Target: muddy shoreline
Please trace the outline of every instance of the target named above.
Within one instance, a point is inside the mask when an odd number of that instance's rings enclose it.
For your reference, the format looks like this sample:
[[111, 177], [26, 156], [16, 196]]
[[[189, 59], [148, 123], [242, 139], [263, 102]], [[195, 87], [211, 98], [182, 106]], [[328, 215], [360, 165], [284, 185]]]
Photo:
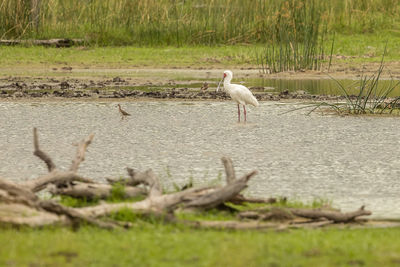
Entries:
[[[12, 77], [14, 78], [8, 78], [0, 79], [0, 100], [37, 99], [61, 99], [102, 100], [111, 99], [142, 100], [146, 99], [169, 100], [229, 100], [230, 98], [224, 91], [216, 92], [214, 83], [206, 87], [199, 85], [199, 81], [186, 87], [175, 86], [180, 82], [171, 81], [164, 84], [157, 84], [147, 83], [139, 84], [128, 79], [124, 78], [116, 77], [109, 79], [93, 79], [93, 80], [73, 78], [66, 79], [48, 78]], [[301, 90], [294, 92], [289, 92], [287, 89], [280, 92], [273, 91], [268, 87], [250, 87], [250, 89], [259, 101], [274, 101], [295, 99], [300, 100], [325, 101], [344, 100], [344, 96], [324, 95], [313, 95]]]
[[[23, 99], [27, 100], [34, 99], [77, 99], [84, 100], [111, 99], [142, 100], [146, 99], [167, 100], [226, 100], [230, 99], [225, 92], [216, 92], [217, 83], [223, 70], [215, 68], [207, 69], [180, 69], [176, 68], [162, 69], [110, 69], [90, 67], [84, 69], [66, 65], [61, 68], [48, 66], [44, 69], [31, 67], [27, 69], [22, 66], [15, 68], [4, 69], [0, 68], [0, 101]], [[275, 74], [263, 74], [256, 68], [240, 69], [233, 69], [235, 74], [234, 82], [239, 82], [242, 78], [253, 79], [314, 80], [338, 79], [359, 80], [361, 75], [372, 75], [379, 66], [375, 63], [362, 64], [354, 68], [348, 63], [335, 64], [329, 73], [321, 71], [287, 72]], [[296, 91], [259, 86], [249, 87], [259, 101], [299, 100], [312, 101], [341, 101], [346, 99], [342, 96], [334, 95], [311, 94], [301, 88]], [[385, 67], [391, 71], [382, 73], [382, 79], [400, 79], [400, 62], [388, 62]], [[204, 87], [205, 82], [208, 86]]]

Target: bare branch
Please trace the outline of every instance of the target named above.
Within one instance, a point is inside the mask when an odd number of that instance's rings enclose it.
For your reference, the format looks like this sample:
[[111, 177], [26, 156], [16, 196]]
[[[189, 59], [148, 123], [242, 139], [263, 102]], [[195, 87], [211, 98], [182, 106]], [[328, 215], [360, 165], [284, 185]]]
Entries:
[[38, 157], [46, 163], [49, 172], [50, 172], [56, 168], [56, 166], [50, 157], [44, 152], [39, 148], [39, 144], [37, 132], [37, 128], [36, 127], [33, 129], [34, 141], [34, 152], [33, 154]]
[[25, 181], [22, 185], [29, 189], [33, 192], [37, 192], [43, 190], [47, 185], [51, 183], [58, 184], [75, 181], [78, 181], [88, 183], [93, 183], [93, 181], [89, 179], [83, 177], [71, 171], [64, 172], [62, 171], [55, 170], [47, 174], [36, 179]]
[[238, 194], [228, 201], [235, 204], [252, 203], [261, 203], [270, 204], [278, 202], [276, 198], [270, 198], [264, 199], [266, 198], [260, 198], [246, 197], [241, 194]]
[[78, 145], [76, 156], [72, 163], [71, 168], [70, 166], [70, 171], [74, 172], [78, 172], [77, 171], [81, 162], [83, 162], [85, 158], [85, 153], [87, 148], [90, 144], [91, 143], [94, 136], [94, 135], [92, 132], [86, 139], [81, 141]]
[[[83, 198], [88, 200], [93, 199], [105, 199], [111, 196], [112, 189], [112, 185], [95, 183], [90, 184], [86, 183], [75, 182], [67, 187], [55, 187], [49, 191], [54, 195], [65, 195], [77, 198]], [[130, 198], [139, 196], [143, 196], [147, 195], [147, 190], [143, 188], [127, 186], [124, 187], [123, 198]]]
[[307, 218], [314, 219], [325, 218], [329, 220], [333, 221], [336, 223], [349, 222], [355, 220], [357, 217], [362, 216], [371, 215], [372, 213], [371, 212], [364, 209], [364, 205], [361, 208], [355, 211], [351, 212], [344, 213], [337, 211], [316, 210], [304, 209], [289, 209], [291, 213], [297, 216]]
[[234, 169], [232, 159], [228, 157], [222, 157], [221, 159], [224, 165], [225, 169], [226, 176], [226, 180], [228, 184], [232, 183], [236, 178]]
[[119, 226], [115, 224], [110, 222], [104, 222], [86, 215], [82, 214], [79, 210], [63, 206], [53, 201], [41, 201], [40, 203], [40, 207], [47, 211], [60, 215], [65, 215], [74, 222], [74, 220], [86, 222], [93, 225], [97, 226], [101, 228], [112, 229]]
[[36, 202], [38, 201], [38, 197], [32, 192], [30, 190], [26, 189], [19, 185], [9, 181], [0, 178], [0, 199], [2, 202], [9, 203], [18, 203], [26, 205], [32, 207], [37, 207]]
[[275, 223], [268, 223], [256, 221], [245, 222], [235, 221], [178, 221], [186, 225], [196, 228], [216, 229], [223, 230], [254, 230], [267, 229], [274, 228], [272, 229], [286, 227], [286, 225], [283, 225]]
[[127, 168], [128, 173], [131, 179], [126, 182], [127, 185], [136, 186], [140, 184], [142, 184], [150, 186], [150, 191], [149, 196], [151, 197], [158, 196], [162, 194], [162, 189], [159, 181], [152, 169], [149, 169], [144, 172], [137, 172], [133, 169], [129, 168]]
[[247, 183], [250, 178], [258, 173], [257, 171], [252, 171], [246, 175], [241, 178], [234, 181], [233, 182], [210, 193], [202, 196], [186, 204], [184, 208], [197, 208], [208, 209], [213, 208], [222, 203], [230, 199], [235, 196], [245, 188], [247, 187]]
[[68, 222], [66, 216], [59, 216], [50, 212], [43, 211], [33, 207], [19, 203], [12, 203], [8, 204], [0, 203], [0, 224], [6, 224], [14, 226], [26, 225], [32, 227], [41, 227], [46, 225], [63, 224], [67, 224]]

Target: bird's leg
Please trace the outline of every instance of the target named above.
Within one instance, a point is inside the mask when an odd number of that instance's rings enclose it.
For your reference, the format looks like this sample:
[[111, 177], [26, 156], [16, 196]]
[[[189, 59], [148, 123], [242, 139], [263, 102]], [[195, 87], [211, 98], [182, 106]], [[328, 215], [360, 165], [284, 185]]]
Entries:
[[243, 105], [244, 111], [244, 120], [246, 123], [246, 110], [245, 105]]
[[241, 105], [237, 104], [238, 110], [238, 122], [240, 122], [240, 106]]

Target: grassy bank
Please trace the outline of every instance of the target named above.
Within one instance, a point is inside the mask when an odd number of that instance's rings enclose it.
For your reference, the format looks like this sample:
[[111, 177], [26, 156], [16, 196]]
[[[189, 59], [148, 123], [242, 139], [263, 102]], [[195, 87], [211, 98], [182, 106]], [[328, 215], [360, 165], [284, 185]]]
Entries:
[[3, 247], [0, 251], [0, 265], [5, 266], [161, 266], [352, 266], [397, 266], [400, 262], [400, 244], [397, 239], [400, 229], [335, 229], [313, 230], [295, 230], [282, 232], [270, 231], [261, 232], [243, 231], [234, 232], [205, 230], [195, 230], [184, 227], [180, 228], [169, 226], [144, 224], [127, 231], [108, 231], [85, 227], [76, 232], [68, 229], [16, 230], [0, 230], [0, 243]]
[[[0, 38], [82, 38], [89, 44], [110, 45], [127, 45], [146, 46], [169, 45], [177, 46], [188, 45], [206, 45], [252, 43], [263, 43], [282, 39], [283, 35], [289, 34], [295, 36], [295, 39], [301, 41], [303, 30], [311, 25], [324, 28], [330, 33], [349, 34], [378, 33], [384, 30], [398, 31], [400, 23], [399, 15], [400, 3], [396, 0], [336, 0], [332, 1], [312, 0], [261, 0], [257, 1], [247, 0], [234, 0], [178, 1], [162, 0], [158, 1], [104, 0], [80, 1], [76, 0], [41, 0], [39, 6], [31, 6], [31, 0], [0, 0]], [[312, 20], [311, 24], [306, 22]]]
[[[35, 67], [59, 65], [68, 65], [82, 67], [86, 65], [91, 67], [124, 68], [150, 67], [155, 68], [185, 67], [200, 68], [232, 68], [257, 67], [255, 54], [258, 49], [262, 49], [262, 45], [242, 46], [222, 46], [210, 47], [206, 46], [164, 47], [78, 47], [60, 49], [56, 48], [9, 46], [0, 47], [0, 63], [2, 67]], [[335, 42], [334, 54], [343, 55], [345, 59], [333, 58], [332, 64], [339, 62], [361, 63], [366, 62], [379, 62], [384, 50], [386, 40], [388, 40], [387, 54], [385, 58], [386, 61], [400, 60], [400, 37], [390, 32], [384, 32], [379, 34], [357, 35], [350, 36], [338, 35]]]

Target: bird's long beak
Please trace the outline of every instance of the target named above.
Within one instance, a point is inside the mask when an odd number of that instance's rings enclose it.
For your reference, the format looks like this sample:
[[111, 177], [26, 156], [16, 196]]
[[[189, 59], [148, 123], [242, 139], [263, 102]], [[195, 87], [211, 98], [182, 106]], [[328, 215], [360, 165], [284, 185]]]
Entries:
[[218, 84], [218, 88], [217, 86], [216, 92], [218, 92], [220, 87], [220, 85], [223, 81], [225, 77], [224, 76]]

